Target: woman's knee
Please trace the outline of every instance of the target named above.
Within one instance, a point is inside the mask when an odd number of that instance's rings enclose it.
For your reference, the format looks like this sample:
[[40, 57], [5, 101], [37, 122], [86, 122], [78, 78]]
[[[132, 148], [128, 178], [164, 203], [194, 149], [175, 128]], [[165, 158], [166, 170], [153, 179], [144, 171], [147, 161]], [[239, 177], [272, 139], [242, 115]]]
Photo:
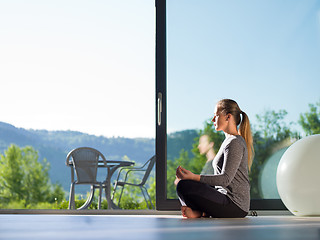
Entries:
[[198, 191], [202, 184], [198, 182], [191, 180], [180, 180], [177, 185], [177, 193], [180, 194], [186, 194], [193, 193]]
[[179, 195], [180, 192], [180, 194], [185, 192], [186, 185], [186, 181], [188, 180], [180, 180], [177, 185], [176, 190]]

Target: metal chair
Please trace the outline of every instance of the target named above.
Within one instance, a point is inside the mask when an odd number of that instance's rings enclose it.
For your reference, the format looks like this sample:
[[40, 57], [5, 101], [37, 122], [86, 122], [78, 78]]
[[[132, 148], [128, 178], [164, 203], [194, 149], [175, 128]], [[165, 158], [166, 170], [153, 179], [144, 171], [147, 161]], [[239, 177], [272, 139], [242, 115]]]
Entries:
[[[153, 204], [150, 196], [145, 186], [144, 186], [152, 170], [156, 160], [156, 156], [152, 156], [142, 167], [138, 168], [130, 167], [125, 167], [121, 168], [118, 174], [117, 179], [115, 183], [113, 192], [112, 196], [112, 200], [113, 200], [117, 187], [120, 186], [122, 187], [118, 202], [118, 206], [119, 206], [123, 192], [125, 185], [136, 186], [134, 187], [139, 187], [146, 202], [148, 207], [154, 209], [154, 205]], [[128, 182], [127, 179], [130, 172], [136, 172], [139, 171], [144, 172], [144, 174], [140, 182], [141, 183], [136, 183]], [[125, 177], [123, 181], [120, 181], [119, 179], [122, 171], [126, 171]]]
[[[91, 204], [93, 197], [95, 189], [99, 188], [99, 192], [98, 207], [100, 210], [101, 206], [101, 198], [103, 187], [107, 187], [106, 186], [105, 182], [101, 182], [97, 181], [97, 171], [99, 159], [105, 166], [107, 165], [106, 160], [102, 153], [95, 149], [87, 147], [82, 147], [71, 150], [68, 154], [66, 160], [66, 165], [71, 167], [71, 183], [69, 200], [69, 204], [68, 209], [75, 209], [75, 185], [80, 184], [84, 184], [91, 185], [91, 196], [87, 200], [78, 210], [85, 209]], [[74, 171], [76, 175], [76, 181], [74, 178]]]

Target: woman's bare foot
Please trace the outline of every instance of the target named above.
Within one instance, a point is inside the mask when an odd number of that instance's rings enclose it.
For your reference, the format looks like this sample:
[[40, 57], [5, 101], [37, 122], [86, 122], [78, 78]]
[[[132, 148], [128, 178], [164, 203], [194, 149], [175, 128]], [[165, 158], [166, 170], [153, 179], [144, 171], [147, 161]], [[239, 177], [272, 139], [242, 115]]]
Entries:
[[202, 216], [202, 212], [196, 210], [192, 210], [191, 208], [186, 206], [182, 206], [181, 209], [181, 210], [183, 217], [190, 218], [200, 218]]

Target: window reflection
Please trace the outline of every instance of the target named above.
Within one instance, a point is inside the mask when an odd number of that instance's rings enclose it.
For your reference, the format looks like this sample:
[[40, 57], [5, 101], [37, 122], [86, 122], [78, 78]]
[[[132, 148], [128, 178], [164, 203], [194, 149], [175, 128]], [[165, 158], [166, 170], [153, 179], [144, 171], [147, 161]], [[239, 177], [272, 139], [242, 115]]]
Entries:
[[320, 133], [320, 97], [319, 93], [320, 85], [319, 78], [320, 74], [317, 65], [320, 59], [319, 35], [320, 31], [320, 3], [312, 1], [266, 1], [262, 2], [248, 1], [224, 1], [167, 0], [167, 63], [168, 67], [167, 82], [167, 127], [168, 131], [167, 146], [167, 198], [176, 198], [174, 183], [176, 166], [182, 165], [198, 174], [206, 162], [205, 156], [200, 154], [198, 147], [200, 135], [208, 132], [217, 139], [214, 146], [218, 149], [224, 137], [214, 131], [209, 119], [213, 115], [215, 102], [223, 98], [233, 98], [247, 111], [253, 128], [255, 156], [250, 174], [252, 199], [279, 199], [275, 182], [277, 165], [283, 153], [293, 142], [306, 135]]

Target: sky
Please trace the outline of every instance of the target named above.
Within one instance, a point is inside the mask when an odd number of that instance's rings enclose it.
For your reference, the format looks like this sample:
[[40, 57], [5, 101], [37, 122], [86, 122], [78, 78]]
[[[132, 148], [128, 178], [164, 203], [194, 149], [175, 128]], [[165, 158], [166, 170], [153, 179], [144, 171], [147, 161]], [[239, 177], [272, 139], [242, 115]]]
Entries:
[[110, 137], [114, 136], [135, 137], [155, 137], [155, 104], [154, 95], [155, 87], [155, 8], [154, 1], [146, 0], [53, 0], [30, 0], [26, 1], [18, 0], [9, 1], [5, 0], [0, 0], [0, 78], [1, 86], [0, 105], [1, 111], [0, 120], [26, 129], [72, 130]]
[[[110, 137], [155, 137], [155, 8], [153, 0], [28, 0], [0, 0], [0, 81], [1, 85], [0, 104], [1, 109], [0, 120], [26, 129], [71, 130]], [[313, 0], [224, 1], [208, 0], [167, 0], [168, 132], [189, 129], [202, 129], [204, 121], [212, 117], [215, 103], [222, 98], [234, 98], [255, 124], [255, 115], [269, 109], [276, 110], [284, 109], [288, 111], [287, 121], [297, 121], [299, 114], [308, 110], [308, 104], [320, 101], [320, 2]]]
[[[168, 39], [167, 43], [168, 75], [168, 131], [182, 130], [192, 125], [202, 129], [204, 121], [213, 116], [215, 104], [221, 99], [230, 98], [237, 101], [241, 109], [248, 114], [252, 124], [257, 126], [256, 115], [261, 114], [268, 110], [278, 111], [284, 108], [288, 113], [284, 121], [297, 123], [300, 114], [309, 110], [308, 104], [320, 102], [320, 2], [315, 0], [302, 1], [298, 0], [239, 1], [235, 0], [226, 1], [194, 0], [173, 0], [167, 2], [167, 12]], [[300, 125], [296, 124], [291, 127], [301, 132]]]

